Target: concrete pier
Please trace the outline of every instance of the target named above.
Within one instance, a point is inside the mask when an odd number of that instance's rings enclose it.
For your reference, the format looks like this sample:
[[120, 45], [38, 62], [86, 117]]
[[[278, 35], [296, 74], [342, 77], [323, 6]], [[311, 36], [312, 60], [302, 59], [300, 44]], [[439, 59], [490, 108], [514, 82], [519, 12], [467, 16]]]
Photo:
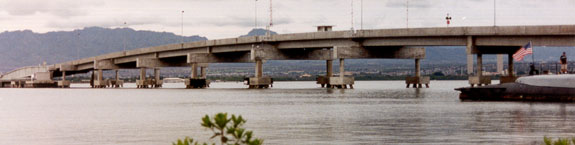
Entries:
[[324, 76], [318, 76], [316, 79], [316, 84], [320, 84], [322, 88], [327, 87], [327, 88], [331, 88], [331, 85], [329, 83], [329, 78], [333, 76], [333, 60], [326, 60], [326, 75]]
[[93, 86], [95, 88], [106, 88], [108, 85], [107, 80], [104, 80], [103, 77], [103, 70], [101, 69], [97, 69], [96, 72], [95, 77], [96, 77], [94, 81]]
[[246, 85], [249, 85], [249, 88], [252, 89], [257, 89], [273, 87], [273, 79], [270, 77], [264, 77], [263, 74], [263, 60], [259, 59], [256, 60], [255, 71], [255, 77], [251, 77], [246, 79], [247, 83]]
[[120, 80], [119, 75], [119, 70], [116, 69], [115, 72], [115, 79], [109, 81], [109, 86], [110, 84], [109, 88], [110, 87], [118, 88], [123, 87], [124, 81], [122, 80]]
[[154, 79], [152, 79], [151, 84], [150, 84], [152, 88], [161, 88], [163, 85], [163, 81], [161, 80], [160, 73], [160, 68], [154, 68]]
[[420, 66], [420, 59], [415, 59], [415, 72], [413, 77], [407, 77], [406, 80], [406, 88], [409, 88], [410, 85], [413, 85], [413, 88], [422, 88], [422, 85], [425, 84], [426, 88], [429, 88], [430, 78], [429, 76], [421, 76], [420, 71], [421, 73]]
[[500, 79], [500, 84], [509, 83], [515, 82], [518, 77], [514, 76], [514, 67], [512, 55], [514, 54], [508, 54], [508, 70], [507, 74], [509, 75], [505, 76], [501, 76]]
[[150, 87], [147, 85], [151, 84], [151, 82], [147, 80], [146, 75], [146, 68], [140, 68], [140, 79], [136, 81], [137, 88], [146, 88]]
[[60, 88], [69, 88], [71, 83], [69, 82], [71, 81], [66, 80], [66, 71], [62, 71], [62, 80], [58, 81], [57, 82], [57, 86]]
[[483, 59], [482, 54], [477, 54], [477, 74], [474, 76], [469, 76], [469, 83], [473, 88], [475, 85], [479, 86], [486, 85], [490, 85], [491, 83], [491, 77], [489, 76], [483, 76], [483, 68], [482, 61]]
[[163, 83], [163, 82], [160, 77], [160, 69], [158, 68], [154, 68], [154, 74], [153, 78], [147, 78], [146, 75], [146, 69], [148, 68], [140, 68], [140, 79], [136, 81], [137, 88], [158, 88], [162, 87]]
[[[471, 54], [475, 53], [477, 56], [476, 60], [477, 59], [476, 63], [477, 67], [477, 71], [475, 76], [470, 75], [468, 78], [469, 83], [473, 88], [476, 84], [478, 86], [487, 85], [491, 84], [491, 77], [489, 76], [483, 76], [483, 58], [482, 60], [483, 52], [480, 52], [475, 44], [475, 42], [474, 37], [468, 35], [467, 40], [467, 54]], [[469, 65], [473, 66], [472, 65], [471, 63], [470, 65], [468, 60], [468, 68], [472, 68]]]
[[[209, 87], [210, 81], [206, 79], [207, 74], [207, 65], [200, 65], [196, 63], [192, 63], [191, 68], [190, 78], [185, 80], [185, 82], [186, 88], [190, 89], [203, 88]], [[200, 67], [200, 74], [198, 77], [198, 67]]]
[[328, 85], [329, 83], [330, 88], [335, 88], [346, 89], [348, 88], [353, 89], [354, 81], [355, 81], [353, 77], [346, 77], [345, 74], [344, 59], [339, 59], [339, 77], [329, 77]]

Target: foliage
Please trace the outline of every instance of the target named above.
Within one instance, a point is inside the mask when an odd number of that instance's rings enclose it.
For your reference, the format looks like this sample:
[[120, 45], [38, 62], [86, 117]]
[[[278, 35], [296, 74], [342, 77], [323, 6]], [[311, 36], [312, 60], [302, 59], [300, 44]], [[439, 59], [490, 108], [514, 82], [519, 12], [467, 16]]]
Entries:
[[[263, 140], [258, 138], [253, 138], [253, 132], [241, 127], [247, 122], [242, 116], [231, 115], [231, 118], [228, 118], [228, 113], [218, 113], [211, 118], [207, 114], [204, 118], [203, 116], [201, 125], [206, 128], [211, 130], [214, 134], [210, 139], [218, 138], [222, 145], [263, 145]], [[173, 143], [173, 145], [199, 145], [199, 142], [195, 141], [191, 138], [187, 137], [182, 140], [178, 139], [178, 141]], [[201, 145], [208, 145], [206, 142]], [[216, 145], [213, 142], [212, 145]]]
[[543, 141], [545, 145], [575, 145], [575, 137], [570, 139], [568, 138], [558, 138], [558, 139], [554, 141], [551, 137], [546, 137], [546, 136], [542, 139], [545, 141]]

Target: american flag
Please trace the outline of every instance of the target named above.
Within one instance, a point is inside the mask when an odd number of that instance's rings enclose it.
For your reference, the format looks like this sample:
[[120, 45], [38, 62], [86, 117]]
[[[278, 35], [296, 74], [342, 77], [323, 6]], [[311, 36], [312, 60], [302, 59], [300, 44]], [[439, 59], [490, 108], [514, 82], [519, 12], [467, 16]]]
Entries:
[[513, 57], [515, 61], [519, 61], [523, 60], [524, 56], [528, 54], [532, 54], [533, 53], [533, 49], [530, 41], [529, 43], [528, 43], [523, 47], [519, 49], [516, 53], [514, 53]]

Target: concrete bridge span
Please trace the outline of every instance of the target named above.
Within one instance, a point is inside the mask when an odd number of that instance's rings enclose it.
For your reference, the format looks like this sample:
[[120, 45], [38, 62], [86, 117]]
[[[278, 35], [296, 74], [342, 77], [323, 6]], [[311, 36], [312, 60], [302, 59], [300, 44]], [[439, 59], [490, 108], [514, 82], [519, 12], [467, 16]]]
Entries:
[[[268, 84], [270, 80], [262, 75], [262, 60], [326, 60], [326, 69], [331, 70], [330, 61], [335, 60], [342, 62], [339, 71], [344, 72], [343, 59], [368, 59], [375, 58], [416, 59], [416, 71], [419, 67], [419, 59], [425, 58], [425, 50], [423, 46], [467, 46], [468, 58], [468, 69], [473, 73], [473, 55], [478, 55], [476, 75], [477, 79], [482, 80], [481, 70], [482, 54], [504, 54], [511, 55], [530, 40], [536, 46], [575, 46], [575, 25], [550, 25], [548, 26], [512, 26], [460, 27], [425, 28], [393, 29], [361, 30], [355, 31], [325, 31], [326, 29], [317, 29], [322, 31], [317, 32], [246, 37], [200, 41], [196, 42], [181, 43], [137, 49], [113, 53], [55, 64], [48, 66], [49, 71], [53, 72], [53, 76], [60, 76], [97, 70], [100, 75], [102, 70], [133, 69], [140, 69], [145, 72], [145, 68], [155, 68], [158, 74], [157, 68], [166, 67], [192, 67], [191, 78], [201, 78], [197, 73], [197, 67], [205, 68], [201, 64], [210, 63], [220, 63], [251, 62], [256, 63], [256, 75], [252, 83], [256, 84], [264, 78], [262, 84]], [[333, 77], [329, 70], [326, 75], [327, 78]], [[512, 62], [508, 69], [512, 72]], [[415, 75], [419, 78], [419, 74], [417, 70]], [[141, 76], [143, 81], [146, 76]], [[469, 83], [482, 84], [481, 82]], [[338, 78], [344, 78], [343, 74]]]

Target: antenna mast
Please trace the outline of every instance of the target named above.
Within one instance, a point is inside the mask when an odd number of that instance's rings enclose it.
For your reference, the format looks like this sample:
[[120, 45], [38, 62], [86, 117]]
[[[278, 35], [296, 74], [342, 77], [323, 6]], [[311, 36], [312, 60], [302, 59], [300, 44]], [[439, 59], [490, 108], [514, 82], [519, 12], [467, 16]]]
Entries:
[[409, 0], [406, 0], [406, 28], [409, 28]]
[[353, 1], [355, 0], [351, 0], [351, 31], [354, 31], [354, 19], [353, 6], [354, 2]]
[[255, 23], [255, 28], [258, 28], [257, 17], [257, 1], [259, 0], [255, 0], [254, 5], [254, 9], [255, 13], [254, 14], [255, 18], [255, 22], [254, 25]]
[[273, 25], [273, 11], [272, 0], [270, 0], [270, 9], [269, 7], [270, 11], [270, 20], [269, 25], [267, 29], [267, 36], [270, 37], [271, 37], [271, 32], [270, 30]]

